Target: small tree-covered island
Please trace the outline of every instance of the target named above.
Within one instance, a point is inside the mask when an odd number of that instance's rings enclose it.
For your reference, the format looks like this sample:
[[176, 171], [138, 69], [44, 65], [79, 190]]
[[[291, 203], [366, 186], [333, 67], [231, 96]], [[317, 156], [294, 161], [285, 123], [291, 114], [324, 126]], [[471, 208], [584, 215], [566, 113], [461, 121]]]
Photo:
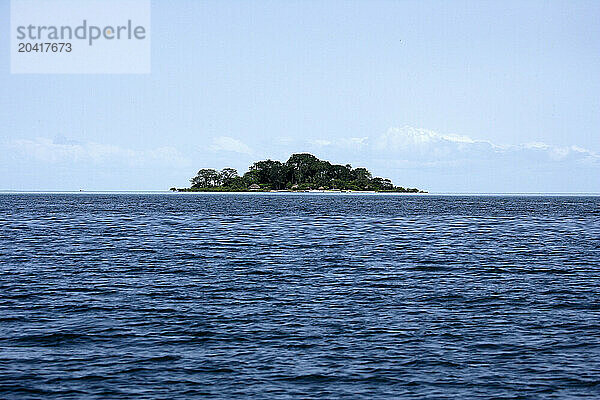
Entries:
[[285, 162], [269, 160], [255, 162], [243, 176], [239, 176], [236, 170], [232, 168], [225, 168], [220, 171], [213, 169], [201, 169], [191, 180], [191, 188], [171, 188], [172, 191], [187, 192], [215, 192], [274, 191], [366, 191], [412, 193], [427, 193], [418, 189], [394, 186], [390, 179], [375, 177], [365, 168], [352, 168], [350, 164], [342, 165], [336, 165], [318, 158], [311, 154], [294, 154]]

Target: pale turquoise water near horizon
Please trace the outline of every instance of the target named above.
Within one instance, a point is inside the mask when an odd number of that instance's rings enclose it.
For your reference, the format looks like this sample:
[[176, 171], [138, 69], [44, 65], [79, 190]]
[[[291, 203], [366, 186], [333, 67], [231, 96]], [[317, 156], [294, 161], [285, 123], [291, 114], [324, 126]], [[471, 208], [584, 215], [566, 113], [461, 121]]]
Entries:
[[600, 397], [600, 196], [557, 195], [442, 195], [291, 193], [74, 193], [3, 193], [0, 197], [0, 399], [182, 398], [432, 398], [581, 399]]

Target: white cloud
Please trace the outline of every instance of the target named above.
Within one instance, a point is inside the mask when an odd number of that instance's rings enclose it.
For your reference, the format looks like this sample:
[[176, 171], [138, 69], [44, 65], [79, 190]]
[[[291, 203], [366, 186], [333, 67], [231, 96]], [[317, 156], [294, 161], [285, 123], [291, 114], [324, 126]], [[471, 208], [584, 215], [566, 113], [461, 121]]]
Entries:
[[315, 146], [320, 147], [329, 147], [329, 146], [346, 148], [347, 149], [359, 149], [364, 147], [368, 145], [368, 137], [351, 137], [349, 138], [344, 138], [333, 140], [320, 139], [314, 140], [309, 140], [308, 143]]
[[219, 151], [226, 151], [249, 155], [253, 154], [253, 150], [247, 145], [240, 140], [225, 136], [213, 138], [210, 147], [209, 145], [210, 150], [218, 152]]
[[160, 147], [152, 149], [141, 150], [129, 149], [114, 145], [110, 145], [92, 142], [81, 143], [76, 141], [59, 138], [55, 140], [41, 137], [34, 139], [22, 139], [10, 141], [4, 145], [13, 155], [23, 159], [31, 159], [48, 163], [59, 163], [68, 162], [72, 163], [89, 162], [96, 164], [113, 163], [120, 163], [132, 166], [164, 165], [178, 167], [190, 165], [190, 161], [186, 158], [176, 149], [172, 147]]
[[351, 138], [344, 139], [342, 140], [342, 144], [346, 146], [353, 147], [360, 147], [368, 145], [368, 137], [349, 137]]
[[487, 141], [475, 140], [466, 136], [440, 134], [436, 132], [428, 130], [409, 127], [391, 128], [385, 133], [375, 138], [373, 142], [375, 150], [389, 153], [394, 152], [413, 154], [416, 149], [418, 155], [422, 152], [429, 153], [435, 156], [445, 155], [449, 156], [454, 153], [456, 155], [463, 155], [469, 150], [487, 151], [501, 148], [501, 146], [495, 145]]
[[253, 161], [264, 158], [279, 159], [283, 161], [292, 153], [311, 152], [321, 158], [343, 163], [349, 162], [355, 165], [381, 165], [386, 167], [403, 169], [418, 168], [451, 168], [468, 166], [475, 163], [481, 168], [487, 167], [494, 169], [509, 163], [534, 166], [549, 163], [572, 163], [576, 165], [600, 164], [600, 154], [578, 146], [556, 146], [539, 142], [533, 142], [514, 145], [503, 144], [456, 134], [444, 134], [429, 130], [406, 126], [391, 128], [379, 135], [367, 136], [351, 136], [343, 138], [294, 139], [286, 137], [259, 140], [256, 145], [260, 150], [254, 150], [240, 140], [225, 136], [213, 138], [209, 149], [215, 152], [232, 152], [245, 155], [244, 161]]
[[541, 162], [553, 162], [570, 161], [586, 163], [600, 163], [600, 154], [577, 146], [555, 146], [539, 142], [514, 145], [498, 144], [461, 135], [442, 134], [428, 130], [409, 127], [391, 128], [386, 132], [378, 136], [358, 138], [353, 137], [334, 140], [321, 139], [310, 143], [335, 156], [346, 154], [346, 158], [355, 150], [354, 155], [359, 156], [361, 160], [389, 160], [397, 165], [419, 167], [444, 166], [462, 164], [477, 160], [493, 162], [495, 160], [518, 159], [522, 161]]
[[376, 175], [390, 178], [398, 185], [422, 187], [431, 191], [471, 192], [475, 191], [490, 192], [559, 192], [563, 191], [580, 192], [599, 192], [600, 154], [580, 146], [558, 146], [546, 143], [503, 144], [462, 135], [446, 134], [411, 127], [389, 128], [381, 134], [358, 138], [350, 136], [343, 138], [320, 138], [320, 142], [298, 142], [296, 147], [286, 147], [292, 152], [305, 147], [320, 158], [339, 163], [349, 163], [355, 166], [365, 166]]
[[[21, 166], [17, 170], [39, 169], [52, 164], [52, 174], [58, 174], [64, 166], [66, 171], [86, 170], [87, 166], [102, 166], [95, 171], [117, 171], [122, 174], [129, 169], [117, 166], [146, 167], [161, 174], [173, 173], [162, 186], [171, 185], [180, 176], [185, 176], [179, 185], [185, 185], [186, 172], [202, 167], [235, 167], [242, 174], [253, 161], [269, 158], [285, 161], [292, 153], [309, 152], [323, 159], [336, 163], [367, 167], [373, 174], [390, 178], [397, 184], [404, 186], [416, 186], [434, 190], [465, 191], [599, 191], [600, 154], [577, 145], [560, 146], [539, 142], [516, 144], [501, 144], [462, 135], [446, 134], [411, 127], [389, 128], [380, 134], [369, 136], [349, 135], [345, 138], [320, 138], [311, 140], [287, 137], [273, 138], [264, 137], [253, 142], [253, 148], [235, 138], [224, 136], [212, 138], [208, 147], [196, 153], [193, 163], [173, 147], [161, 147], [143, 150], [93, 142], [78, 142], [62, 138], [53, 140], [45, 138], [13, 140], [0, 145], [4, 165]], [[15, 183], [4, 183], [5, 187], [18, 187], [23, 178], [13, 173]], [[155, 175], [148, 173], [148, 187], [154, 187]], [[63, 174], [56, 176], [70, 183], [74, 178]], [[128, 183], [128, 187], [134, 187], [139, 180], [138, 175]], [[113, 187], [113, 178], [106, 177], [106, 187]], [[82, 178], [82, 185], [88, 183]]]
[[319, 140], [314, 140], [309, 142], [318, 146], [328, 146], [332, 144], [332, 142], [328, 140], [324, 140], [318, 139]]

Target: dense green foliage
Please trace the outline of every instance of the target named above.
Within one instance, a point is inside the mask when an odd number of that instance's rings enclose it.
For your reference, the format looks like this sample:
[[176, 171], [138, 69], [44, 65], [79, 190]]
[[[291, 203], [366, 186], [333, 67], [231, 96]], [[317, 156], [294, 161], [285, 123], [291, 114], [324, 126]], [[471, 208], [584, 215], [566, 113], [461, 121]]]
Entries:
[[349, 165], [336, 165], [319, 159], [312, 154], [293, 154], [285, 164], [279, 161], [269, 160], [255, 162], [243, 176], [239, 176], [236, 170], [231, 168], [226, 168], [220, 171], [212, 169], [201, 169], [191, 180], [191, 188], [187, 191], [235, 191], [258, 190], [298, 190], [321, 189], [356, 190], [408, 192], [418, 192], [418, 189], [405, 189], [401, 187], [395, 187], [390, 180], [378, 177], [373, 178], [370, 172], [364, 168], [353, 168]]

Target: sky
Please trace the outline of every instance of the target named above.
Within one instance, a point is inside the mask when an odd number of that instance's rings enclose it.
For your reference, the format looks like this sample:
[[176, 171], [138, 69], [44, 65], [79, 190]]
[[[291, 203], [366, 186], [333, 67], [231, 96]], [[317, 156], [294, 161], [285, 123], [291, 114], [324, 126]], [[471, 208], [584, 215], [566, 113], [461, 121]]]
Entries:
[[[600, 1], [234, 1], [151, 1], [151, 74], [11, 74], [9, 39], [0, 40], [0, 190], [158, 190], [185, 186], [198, 169], [232, 167], [243, 173], [252, 162], [269, 158], [285, 161], [292, 153], [309, 152], [333, 162], [368, 168], [376, 176], [391, 178], [396, 185], [421, 188], [433, 192], [573, 192], [600, 193]], [[10, 1], [0, 0], [0, 18], [4, 32], [9, 34]]]

